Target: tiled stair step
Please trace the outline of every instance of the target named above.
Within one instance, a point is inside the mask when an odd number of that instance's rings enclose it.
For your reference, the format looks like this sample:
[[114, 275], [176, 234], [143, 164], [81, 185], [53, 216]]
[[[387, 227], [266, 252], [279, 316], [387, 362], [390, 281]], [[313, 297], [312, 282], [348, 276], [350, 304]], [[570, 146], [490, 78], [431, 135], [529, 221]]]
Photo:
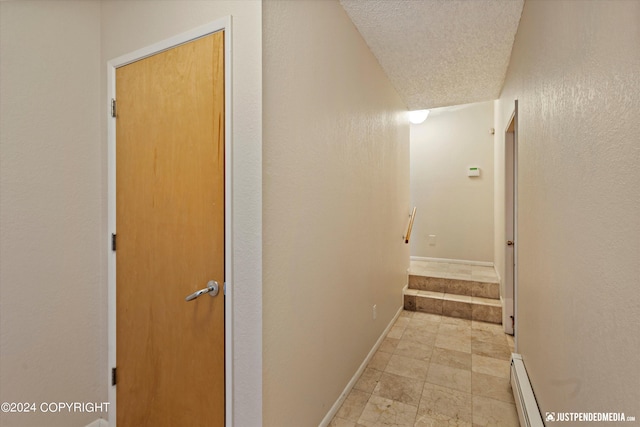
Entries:
[[446, 316], [502, 324], [502, 309], [500, 300], [488, 298], [451, 294], [440, 292], [424, 291], [412, 289], [406, 289], [404, 296], [404, 306], [405, 310], [422, 312], [442, 315]]
[[468, 280], [456, 278], [447, 278], [417, 275], [409, 274], [409, 289], [416, 290], [459, 295], [499, 299], [499, 283], [492, 281], [488, 281]]

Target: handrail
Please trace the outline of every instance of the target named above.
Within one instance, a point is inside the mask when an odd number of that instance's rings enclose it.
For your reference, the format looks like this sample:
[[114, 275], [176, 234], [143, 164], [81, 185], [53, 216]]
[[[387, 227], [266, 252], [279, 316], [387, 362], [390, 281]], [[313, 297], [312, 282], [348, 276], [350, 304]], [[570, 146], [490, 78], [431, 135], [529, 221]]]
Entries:
[[408, 225], [406, 234], [404, 238], [405, 242], [405, 245], [409, 243], [413, 225], [417, 208], [418, 207], [414, 207], [410, 215], [410, 217]]

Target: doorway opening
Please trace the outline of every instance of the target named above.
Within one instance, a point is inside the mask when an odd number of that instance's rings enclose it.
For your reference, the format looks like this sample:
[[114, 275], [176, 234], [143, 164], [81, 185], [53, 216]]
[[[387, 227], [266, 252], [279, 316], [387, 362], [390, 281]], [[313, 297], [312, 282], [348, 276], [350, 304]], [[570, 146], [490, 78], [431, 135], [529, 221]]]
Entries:
[[494, 169], [494, 100], [476, 103], [431, 109], [424, 123], [410, 125], [410, 183], [411, 205], [418, 207], [411, 239], [409, 283], [405, 296], [405, 308], [466, 319], [500, 324], [502, 320], [499, 279], [494, 267]]

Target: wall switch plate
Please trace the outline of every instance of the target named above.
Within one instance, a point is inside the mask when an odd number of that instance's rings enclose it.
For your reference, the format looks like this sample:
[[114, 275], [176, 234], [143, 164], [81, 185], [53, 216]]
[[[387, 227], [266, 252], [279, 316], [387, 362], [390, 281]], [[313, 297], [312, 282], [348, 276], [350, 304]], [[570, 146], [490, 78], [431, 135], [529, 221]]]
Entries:
[[377, 316], [377, 305], [374, 304], [373, 307], [372, 311], [373, 319], [374, 320], [376, 320]]

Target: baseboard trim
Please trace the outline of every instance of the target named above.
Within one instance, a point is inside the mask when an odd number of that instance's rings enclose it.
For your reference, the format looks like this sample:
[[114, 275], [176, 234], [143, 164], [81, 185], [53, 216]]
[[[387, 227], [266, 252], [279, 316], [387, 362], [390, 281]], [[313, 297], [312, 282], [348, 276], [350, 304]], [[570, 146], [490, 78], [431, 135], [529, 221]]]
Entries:
[[440, 262], [444, 262], [456, 264], [464, 264], [481, 266], [485, 266], [494, 267], [494, 262], [475, 261], [469, 260], [451, 259], [439, 258], [426, 257], [412, 256], [409, 258], [413, 261], [423, 261]]
[[403, 306], [401, 306], [396, 313], [374, 345], [369, 353], [349, 382], [338, 399], [331, 408], [319, 425], [319, 427], [327, 427], [338, 411], [346, 398], [356, 383], [370, 361], [382, 343], [385, 337], [395, 322], [403, 311]]

